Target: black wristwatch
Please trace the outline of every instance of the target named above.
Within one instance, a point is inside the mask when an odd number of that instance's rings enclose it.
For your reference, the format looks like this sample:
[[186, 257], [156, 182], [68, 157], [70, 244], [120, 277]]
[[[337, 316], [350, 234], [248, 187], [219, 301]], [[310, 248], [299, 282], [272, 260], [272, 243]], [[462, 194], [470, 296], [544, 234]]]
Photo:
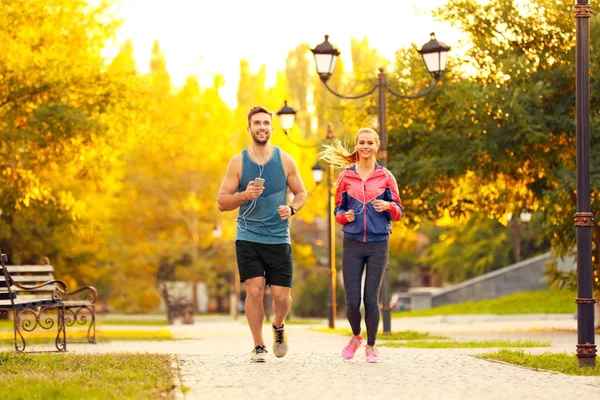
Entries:
[[292, 217], [294, 214], [295, 216], [296, 211], [295, 207], [291, 205], [287, 206], [290, 208], [291, 212]]

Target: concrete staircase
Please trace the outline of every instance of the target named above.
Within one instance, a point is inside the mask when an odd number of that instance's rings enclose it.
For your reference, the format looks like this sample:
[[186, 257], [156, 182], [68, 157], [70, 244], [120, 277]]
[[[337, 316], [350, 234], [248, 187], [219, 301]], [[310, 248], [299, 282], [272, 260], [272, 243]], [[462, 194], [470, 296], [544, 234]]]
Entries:
[[550, 260], [550, 252], [540, 255], [483, 275], [446, 288], [413, 288], [408, 291], [411, 297], [411, 306], [413, 310], [425, 309], [442, 305], [458, 303], [471, 300], [472, 301], [495, 298], [514, 293], [547, 289], [548, 285], [543, 274], [546, 270], [546, 265]]

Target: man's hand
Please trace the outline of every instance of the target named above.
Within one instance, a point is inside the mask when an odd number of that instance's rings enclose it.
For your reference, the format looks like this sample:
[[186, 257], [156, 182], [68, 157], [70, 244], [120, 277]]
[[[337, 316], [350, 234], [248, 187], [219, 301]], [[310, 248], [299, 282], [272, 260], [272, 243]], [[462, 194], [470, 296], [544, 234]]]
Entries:
[[355, 215], [353, 210], [350, 210], [345, 213], [345, 217], [348, 223], [349, 222], [353, 222], [355, 219]]
[[281, 219], [284, 220], [285, 220], [291, 217], [291, 210], [289, 206], [285, 205], [280, 205], [278, 208], [278, 213]]
[[254, 181], [250, 181], [247, 186], [246, 191], [245, 189], [244, 193], [246, 197], [246, 201], [251, 200], [252, 200], [258, 197], [262, 194], [264, 190], [264, 186], [259, 186], [255, 187], [254, 185]]
[[390, 209], [391, 207], [390, 203], [386, 201], [382, 200], [373, 200], [372, 203], [374, 207], [377, 212], [382, 212]]

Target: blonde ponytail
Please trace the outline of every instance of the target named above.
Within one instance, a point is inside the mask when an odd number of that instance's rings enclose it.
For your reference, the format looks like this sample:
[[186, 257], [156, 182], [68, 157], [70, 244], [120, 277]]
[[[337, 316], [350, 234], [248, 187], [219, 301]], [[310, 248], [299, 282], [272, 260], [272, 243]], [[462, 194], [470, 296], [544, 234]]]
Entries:
[[332, 145], [323, 145], [324, 150], [319, 153], [320, 158], [328, 163], [332, 164], [337, 167], [342, 168], [346, 168], [356, 164], [358, 159], [358, 155], [356, 150], [352, 153], [347, 150], [341, 143], [338, 139], [333, 139]]
[[[333, 139], [332, 145], [323, 145], [324, 150], [319, 153], [321, 159], [340, 168], [347, 168], [357, 163], [359, 159], [357, 150], [351, 152], [344, 147], [338, 139]], [[357, 133], [355, 139], [355, 145], [358, 137], [361, 133], [368, 133], [373, 134], [378, 149], [380, 145], [378, 134], [372, 128], [361, 128]], [[373, 159], [376, 163], [376, 152], [373, 156]]]

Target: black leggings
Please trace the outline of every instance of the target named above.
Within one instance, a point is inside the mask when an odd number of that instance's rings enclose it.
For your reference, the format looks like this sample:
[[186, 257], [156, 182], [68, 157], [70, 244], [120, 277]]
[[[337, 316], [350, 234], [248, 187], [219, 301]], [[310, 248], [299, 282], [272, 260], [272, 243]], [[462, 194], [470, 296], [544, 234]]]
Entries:
[[343, 247], [342, 270], [345, 290], [346, 314], [354, 335], [361, 334], [361, 315], [360, 311], [361, 297], [361, 284], [363, 272], [366, 265], [366, 274], [364, 286], [364, 298], [365, 320], [367, 335], [367, 344], [371, 346], [375, 344], [380, 318], [379, 305], [379, 293], [388, 259], [388, 241], [370, 242], [366, 243], [350, 239], [344, 238]]

